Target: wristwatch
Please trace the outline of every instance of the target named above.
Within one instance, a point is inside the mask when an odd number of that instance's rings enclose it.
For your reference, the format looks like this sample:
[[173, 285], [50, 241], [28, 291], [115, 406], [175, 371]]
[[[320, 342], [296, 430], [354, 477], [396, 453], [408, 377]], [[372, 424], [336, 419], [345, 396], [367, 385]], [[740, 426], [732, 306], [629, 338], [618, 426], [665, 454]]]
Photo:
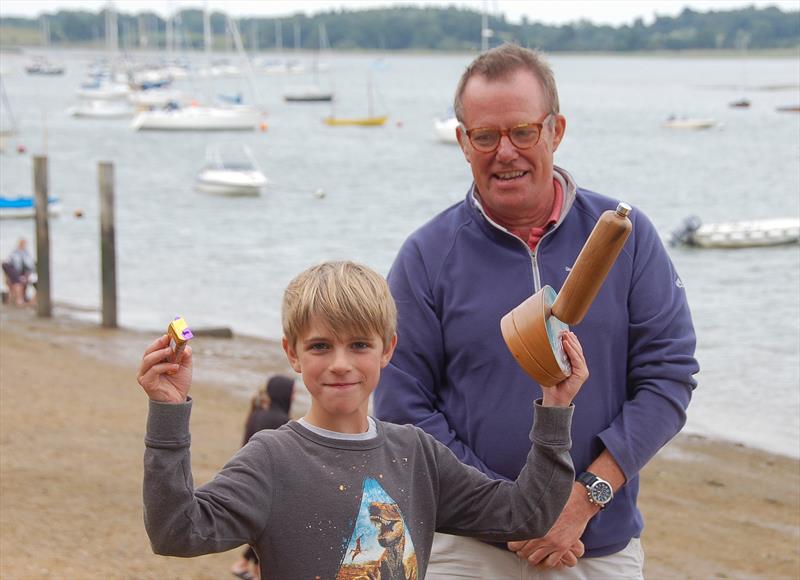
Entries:
[[588, 472], [583, 472], [578, 476], [577, 481], [587, 487], [588, 498], [591, 503], [596, 505], [603, 509], [613, 498], [614, 494], [611, 485], [606, 481], [592, 473]]

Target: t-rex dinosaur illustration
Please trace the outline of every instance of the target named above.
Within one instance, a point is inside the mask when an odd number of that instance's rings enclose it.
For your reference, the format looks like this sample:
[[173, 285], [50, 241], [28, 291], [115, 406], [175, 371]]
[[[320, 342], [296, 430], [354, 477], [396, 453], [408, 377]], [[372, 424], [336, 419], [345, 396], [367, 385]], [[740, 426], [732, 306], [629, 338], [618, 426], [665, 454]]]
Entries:
[[[370, 521], [378, 528], [378, 542], [382, 547], [386, 548], [378, 561], [379, 580], [409, 580], [409, 576], [406, 572], [404, 565], [403, 558], [405, 547], [405, 529], [400, 511], [396, 503], [372, 502], [369, 506]], [[412, 575], [416, 578], [416, 572], [412, 571]]]

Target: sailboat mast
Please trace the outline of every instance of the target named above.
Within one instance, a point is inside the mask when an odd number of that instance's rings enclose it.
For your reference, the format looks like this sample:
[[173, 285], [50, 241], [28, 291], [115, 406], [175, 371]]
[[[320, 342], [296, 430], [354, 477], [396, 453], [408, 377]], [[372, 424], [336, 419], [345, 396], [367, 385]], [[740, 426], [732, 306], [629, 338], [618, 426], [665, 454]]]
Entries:
[[373, 117], [373, 94], [372, 75], [371, 71], [368, 75], [368, 117], [371, 118]]
[[237, 51], [241, 58], [244, 59], [248, 72], [248, 81], [254, 96], [257, 105], [260, 106], [262, 101], [254, 81], [254, 72], [248, 55], [245, 53], [243, 45], [236, 21], [232, 18], [228, 16], [227, 20], [230, 31]]
[[212, 38], [210, 22], [210, 15], [208, 9], [207, 1], [205, 1], [203, 9], [203, 21], [204, 43], [204, 51], [208, 65], [210, 62], [210, 55], [213, 41]]

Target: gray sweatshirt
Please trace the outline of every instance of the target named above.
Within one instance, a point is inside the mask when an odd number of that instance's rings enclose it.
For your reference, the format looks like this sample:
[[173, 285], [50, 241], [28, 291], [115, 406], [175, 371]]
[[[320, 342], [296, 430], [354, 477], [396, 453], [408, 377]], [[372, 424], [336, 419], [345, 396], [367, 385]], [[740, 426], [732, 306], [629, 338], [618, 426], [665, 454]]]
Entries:
[[434, 531], [501, 541], [541, 537], [552, 525], [569, 497], [574, 475], [569, 453], [572, 409], [535, 406], [531, 448], [526, 465], [515, 482], [492, 480], [476, 469], [461, 463], [448, 448], [415, 426], [377, 422], [377, 437], [365, 440], [339, 440], [321, 436], [293, 421], [277, 430], [259, 431], [211, 481], [195, 489], [191, 473], [189, 420], [192, 403], [164, 404], [150, 401], [144, 457], [144, 518], [154, 553], [187, 557], [230, 550], [247, 543], [254, 547], [259, 557], [264, 580], [373, 578], [415, 580], [425, 577]]

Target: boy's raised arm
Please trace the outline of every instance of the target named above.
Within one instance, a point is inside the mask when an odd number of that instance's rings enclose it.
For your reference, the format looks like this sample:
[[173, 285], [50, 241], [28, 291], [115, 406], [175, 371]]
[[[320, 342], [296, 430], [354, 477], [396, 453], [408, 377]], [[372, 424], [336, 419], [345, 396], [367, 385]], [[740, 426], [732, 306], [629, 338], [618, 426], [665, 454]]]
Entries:
[[167, 361], [172, 353], [168, 336], [164, 335], [156, 340], [145, 350], [137, 377], [139, 383], [150, 399], [145, 440], [143, 495], [145, 525], [154, 553], [187, 557], [229, 550], [251, 542], [266, 525], [271, 484], [268, 470], [258, 467], [268, 453], [261, 442], [253, 442], [241, 449], [214, 479], [195, 490], [191, 469], [189, 420], [193, 403], [188, 397], [192, 372], [192, 347], [186, 347], [178, 362]]
[[546, 533], [557, 519], [570, 495], [575, 475], [569, 452], [571, 440], [572, 401], [588, 377], [588, 371], [581, 347], [574, 333], [566, 332], [561, 339], [572, 366], [572, 374], [556, 386], [543, 389], [543, 399], [534, 405], [534, 421], [530, 436], [532, 447], [528, 455], [526, 464], [516, 481], [512, 482], [491, 479], [476, 469], [462, 464], [444, 445], [437, 445], [440, 498], [437, 520], [437, 531], [472, 536], [491, 541], [507, 541], [512, 538], [538, 537]]

